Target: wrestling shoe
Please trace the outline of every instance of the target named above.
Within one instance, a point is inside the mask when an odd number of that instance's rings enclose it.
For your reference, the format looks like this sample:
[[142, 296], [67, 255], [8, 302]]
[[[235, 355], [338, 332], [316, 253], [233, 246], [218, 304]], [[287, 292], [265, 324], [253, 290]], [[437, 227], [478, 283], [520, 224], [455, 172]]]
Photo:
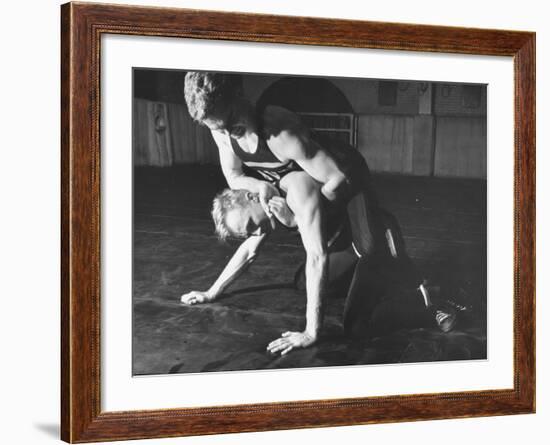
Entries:
[[457, 319], [457, 307], [449, 302], [440, 303], [439, 296], [441, 289], [439, 286], [428, 286], [427, 280], [424, 280], [417, 289], [421, 294], [424, 300], [424, 302], [427, 308], [432, 311], [437, 326], [442, 332], [446, 333], [450, 331], [455, 327]]
[[450, 331], [455, 327], [457, 319], [457, 312], [451, 308], [442, 308], [434, 310], [435, 321], [437, 326], [442, 332], [446, 333]]

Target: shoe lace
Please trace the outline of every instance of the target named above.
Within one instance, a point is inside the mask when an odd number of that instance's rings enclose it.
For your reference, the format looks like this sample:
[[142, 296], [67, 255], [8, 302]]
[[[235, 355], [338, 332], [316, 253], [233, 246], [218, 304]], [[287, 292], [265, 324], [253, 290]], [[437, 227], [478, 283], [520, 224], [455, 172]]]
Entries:
[[440, 310], [436, 311], [436, 321], [439, 325], [440, 324], [442, 323], [452, 315], [448, 313]]

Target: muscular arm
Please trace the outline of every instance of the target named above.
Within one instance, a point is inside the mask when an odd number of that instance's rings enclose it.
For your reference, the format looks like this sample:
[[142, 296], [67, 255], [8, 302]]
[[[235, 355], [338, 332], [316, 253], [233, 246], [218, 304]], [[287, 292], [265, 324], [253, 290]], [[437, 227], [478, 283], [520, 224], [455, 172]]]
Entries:
[[321, 193], [330, 201], [334, 201], [347, 198], [347, 182], [345, 174], [342, 172], [332, 157], [315, 142], [305, 135], [297, 135], [290, 131], [283, 131], [277, 136], [277, 140], [273, 143], [279, 149], [276, 149], [280, 156], [296, 161], [310, 176], [322, 184]]
[[303, 244], [306, 251], [306, 287], [307, 295], [306, 318], [306, 326], [305, 330], [312, 338], [316, 339], [320, 331], [322, 322], [322, 300], [328, 269], [328, 263], [325, 243], [322, 235], [321, 220], [321, 209], [317, 206], [315, 209], [312, 205], [306, 212], [296, 215], [296, 219], [300, 232]]
[[282, 337], [270, 343], [267, 349], [274, 353], [279, 352], [284, 354], [297, 347], [306, 347], [314, 343], [318, 338], [321, 329], [323, 317], [323, 295], [328, 273], [328, 259], [326, 245], [323, 234], [323, 210], [321, 205], [319, 188], [312, 179], [304, 175], [300, 179], [300, 184], [294, 184], [288, 191], [287, 200], [289, 207], [294, 213], [306, 254], [306, 289], [307, 293], [306, 316], [306, 324], [304, 332], [284, 332]]
[[221, 168], [230, 188], [248, 190], [254, 193], [259, 193], [259, 189], [263, 181], [257, 179], [244, 174], [242, 169], [243, 163], [234, 153], [230, 145], [228, 136], [217, 131], [212, 131], [211, 133], [218, 147], [219, 151]]
[[321, 193], [330, 201], [346, 199], [349, 192], [346, 177], [334, 160], [322, 147], [310, 138], [308, 130], [299, 122], [299, 118], [293, 113], [280, 107], [267, 107], [265, 117], [267, 126], [275, 128], [267, 142], [272, 151], [281, 159], [295, 160], [312, 178], [322, 184]]
[[252, 236], [246, 239], [238, 248], [212, 286], [206, 292], [193, 291], [181, 297], [181, 302], [185, 304], [193, 304], [210, 302], [214, 300], [244, 272], [257, 257], [261, 244], [265, 241], [266, 235]]

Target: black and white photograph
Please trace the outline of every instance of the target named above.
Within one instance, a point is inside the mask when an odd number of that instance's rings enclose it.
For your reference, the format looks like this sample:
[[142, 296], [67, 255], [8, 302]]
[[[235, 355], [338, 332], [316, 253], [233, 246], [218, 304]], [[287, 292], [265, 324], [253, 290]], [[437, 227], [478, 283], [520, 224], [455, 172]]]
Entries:
[[133, 196], [132, 371], [133, 376], [472, 360], [487, 360], [487, 85], [419, 79], [383, 79], [328, 77], [281, 74], [170, 70], [154, 67], [133, 67]]
[[5, 66], [0, 75], [4, 87], [2, 197], [3, 306], [2, 442], [7, 444], [102, 443], [144, 439], [153, 445], [244, 445], [339, 444], [474, 445], [488, 438], [499, 445], [544, 444], [550, 422], [550, 353], [550, 326], [545, 319], [550, 310], [550, 232], [543, 227], [550, 217], [550, 177], [545, 170], [550, 161], [550, 89], [544, 80], [550, 72], [550, 29], [544, 2], [467, 2], [444, 6], [436, 0], [378, 2], [290, 0], [81, 0], [6, 2], [2, 32]]

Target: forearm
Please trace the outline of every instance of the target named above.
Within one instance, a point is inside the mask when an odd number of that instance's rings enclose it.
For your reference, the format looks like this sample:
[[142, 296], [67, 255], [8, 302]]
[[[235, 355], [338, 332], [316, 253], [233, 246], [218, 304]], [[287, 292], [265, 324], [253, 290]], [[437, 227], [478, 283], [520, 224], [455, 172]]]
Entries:
[[247, 190], [253, 193], [259, 193], [261, 185], [264, 181], [242, 174], [240, 175], [226, 175], [226, 179], [230, 188], [234, 190]]
[[254, 193], [258, 193], [260, 185], [263, 181], [257, 179], [246, 175], [243, 172], [243, 163], [235, 154], [232, 149], [227, 137], [223, 134], [216, 131], [212, 131], [212, 135], [219, 148], [220, 164], [225, 178], [230, 188], [235, 190], [239, 189], [243, 190], [247, 190]]
[[208, 292], [214, 299], [225, 291], [249, 266], [253, 262], [257, 256], [256, 248], [259, 246], [257, 244], [254, 249], [250, 247], [251, 242], [249, 238], [241, 244], [212, 286], [209, 288]]
[[314, 338], [318, 338], [323, 322], [323, 304], [325, 288], [328, 274], [328, 258], [325, 253], [320, 255], [308, 255], [306, 262], [306, 288], [307, 294], [306, 317], [306, 326], [305, 331]]

